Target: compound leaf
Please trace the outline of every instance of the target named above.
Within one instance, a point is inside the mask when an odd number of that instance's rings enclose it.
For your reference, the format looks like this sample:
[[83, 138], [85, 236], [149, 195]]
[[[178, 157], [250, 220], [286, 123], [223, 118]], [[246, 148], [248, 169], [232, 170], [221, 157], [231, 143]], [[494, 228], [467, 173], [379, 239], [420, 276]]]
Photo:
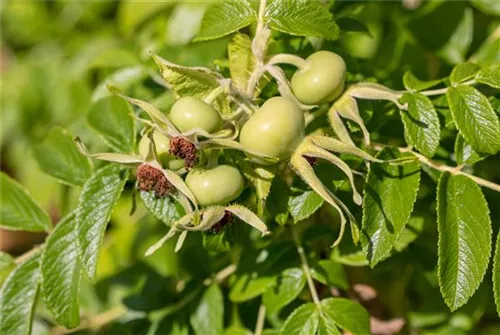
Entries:
[[313, 303], [306, 303], [295, 309], [286, 320], [279, 334], [282, 335], [306, 335], [315, 334], [318, 328], [319, 322], [319, 312], [317, 306]]
[[269, 313], [273, 313], [278, 311], [291, 302], [298, 296], [303, 289], [306, 283], [306, 278], [302, 269], [298, 268], [292, 268], [284, 270], [278, 277], [277, 284], [278, 285], [268, 288], [263, 295], [263, 304], [266, 306]]
[[108, 165], [94, 173], [94, 174], [84, 185], [80, 196], [76, 214], [79, 253], [82, 265], [90, 278], [94, 278], [96, 270], [97, 262], [106, 226], [109, 221], [113, 207], [120, 196], [128, 176], [128, 171], [124, 170], [118, 165]]
[[[372, 164], [365, 184], [363, 206], [362, 231], [360, 238], [364, 253], [372, 267], [388, 255], [404, 229], [410, 217], [418, 193], [420, 177], [420, 167], [416, 161], [398, 166], [386, 164]], [[382, 159], [402, 157], [396, 150], [384, 150], [377, 157]]]
[[306, 36], [323, 37], [329, 39], [337, 39], [339, 35], [339, 29], [334, 20], [333, 16], [323, 4], [316, 0], [274, 0], [267, 6], [265, 14], [265, 19], [272, 28], [288, 34], [300, 36]]
[[213, 284], [205, 290], [195, 310], [191, 315], [190, 320], [192, 326], [196, 334], [203, 335], [220, 335], [223, 331], [224, 302], [222, 292], [217, 284]]
[[67, 328], [74, 328], [80, 323], [79, 312], [79, 295], [81, 275], [81, 269], [78, 257], [78, 246], [76, 242], [76, 214], [73, 212], [60, 221], [54, 230], [47, 239], [45, 249], [42, 255], [42, 263], [41, 267], [42, 275], [42, 288], [44, 303], [51, 312], [56, 321]]
[[439, 239], [438, 244], [438, 276], [440, 289], [446, 303], [451, 310], [455, 310], [466, 303], [479, 286], [487, 269], [491, 250], [491, 239], [492, 231], [488, 208], [480, 187], [468, 177], [461, 175], [452, 176], [448, 173], [443, 173], [438, 182], [437, 201]]
[[39, 204], [37, 204], [24, 187], [9, 177], [4, 173], [0, 171], [0, 215], [1, 219], [0, 226], [10, 230], [39, 231], [49, 230], [51, 227], [51, 221], [47, 213], [42, 210]]
[[34, 158], [36, 159], [41, 170], [62, 182], [66, 184], [79, 186], [83, 185], [90, 176], [92, 172], [91, 166], [89, 160], [79, 152], [75, 146], [71, 135], [61, 128], [55, 127], [50, 130], [43, 142], [35, 146], [33, 152]]
[[447, 93], [447, 100], [456, 125], [460, 133], [469, 144], [479, 153], [485, 153], [494, 154], [500, 150], [500, 122], [489, 101], [482, 93], [475, 88], [470, 86], [460, 85], [456, 87], [450, 87]]
[[39, 252], [19, 265], [9, 276], [3, 286], [0, 292], [0, 333], [12, 335], [30, 335], [31, 329], [34, 313], [34, 308], [37, 294], [40, 282], [40, 254]]
[[351, 300], [343, 298], [329, 298], [321, 301], [321, 305], [322, 313], [326, 319], [330, 319], [339, 327], [355, 335], [370, 335], [370, 317], [367, 311], [359, 304]]

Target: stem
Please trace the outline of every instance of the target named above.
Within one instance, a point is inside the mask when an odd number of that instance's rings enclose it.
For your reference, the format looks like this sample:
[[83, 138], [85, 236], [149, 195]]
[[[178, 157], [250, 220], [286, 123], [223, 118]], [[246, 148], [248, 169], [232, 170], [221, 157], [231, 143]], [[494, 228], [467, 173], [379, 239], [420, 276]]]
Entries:
[[261, 304], [258, 311], [258, 316], [254, 335], [261, 335], [264, 327], [266, 311], [266, 308], [264, 304]]
[[[446, 94], [450, 87], [446, 87], [444, 88], [431, 90], [419, 92], [421, 94], [428, 96], [439, 95]], [[478, 83], [474, 80], [470, 80], [462, 83], [459, 85], [473, 85]]]
[[226, 87], [220, 86], [210, 92], [209, 95], [204, 98], [203, 101], [208, 104], [211, 105], [215, 99], [225, 92], [225, 88]]
[[273, 56], [272, 56], [267, 63], [268, 65], [281, 64], [289, 64], [294, 66], [298, 68], [299, 69], [304, 69], [308, 64], [308, 62], [302, 58], [298, 56], [290, 54], [278, 54]]
[[257, 36], [262, 29], [264, 24], [264, 18], [265, 8], [267, 4], [267, 0], [260, 0], [259, 10], [258, 17], [258, 22], [256, 30], [256, 34]]
[[216, 283], [220, 283], [226, 279], [228, 277], [235, 273], [236, 269], [237, 268], [235, 264], [230, 264], [230, 265], [226, 267], [220, 271], [212, 278], [208, 278], [204, 281], [204, 285], [208, 286], [215, 282]]
[[314, 302], [316, 305], [320, 306], [320, 300], [314, 284], [307, 258], [296, 231], [292, 226], [292, 232], [296, 245], [298, 254], [299, 254], [304, 272], [305, 273], [309, 289]]
[[[500, 193], [500, 185], [492, 182], [470, 174], [460, 170], [463, 166], [452, 167], [441, 163], [436, 162], [428, 158], [423, 155], [413, 151], [409, 148], [397, 147], [398, 150], [403, 153], [409, 153], [413, 155], [418, 158], [419, 162], [428, 166], [434, 169], [444, 172], [448, 172], [453, 175], [463, 175], [468, 177], [474, 181], [479, 185]], [[390, 146], [378, 143], [374, 143], [371, 147], [376, 150], [381, 150]]]

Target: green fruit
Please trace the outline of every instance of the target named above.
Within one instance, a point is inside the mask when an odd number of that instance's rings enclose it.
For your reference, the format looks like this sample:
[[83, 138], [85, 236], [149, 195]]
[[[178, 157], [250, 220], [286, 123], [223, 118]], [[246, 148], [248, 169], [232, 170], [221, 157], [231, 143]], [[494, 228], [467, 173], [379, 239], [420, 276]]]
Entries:
[[376, 53], [382, 37], [382, 28], [381, 23], [376, 22], [366, 24], [368, 27], [372, 36], [362, 32], [348, 32], [344, 34], [341, 40], [342, 45], [347, 49], [352, 57], [363, 59], [370, 59], [374, 57]]
[[[296, 104], [289, 100], [282, 97], [273, 97], [265, 102], [244, 125], [241, 130], [239, 142], [248, 150], [283, 159], [289, 158], [303, 138], [304, 134], [305, 122], [303, 112]], [[261, 160], [253, 159], [260, 164], [265, 163]]]
[[309, 105], [324, 103], [332, 101], [343, 92], [346, 72], [346, 65], [343, 59], [338, 55], [332, 52], [326, 51], [320, 51], [313, 54], [306, 59], [307, 65], [303, 68], [296, 71], [293, 76], [291, 82], [292, 89], [298, 100], [305, 104], [311, 104]]
[[222, 119], [219, 113], [210, 105], [197, 98], [191, 97], [182, 97], [175, 102], [170, 111], [169, 118], [179, 131], [184, 132], [196, 128], [200, 128], [209, 133], [214, 133], [221, 129], [222, 125]]
[[[184, 166], [184, 160], [178, 159], [169, 153], [169, 149], [170, 141], [168, 137], [154, 130], [153, 135], [153, 139], [155, 143], [155, 147], [158, 158], [163, 167], [172, 170], [178, 170]], [[150, 141], [149, 137], [146, 135], [141, 138], [139, 145], [139, 155], [145, 160], [149, 151]]]
[[193, 168], [188, 174], [185, 180], [187, 185], [194, 195], [199, 205], [203, 206], [216, 205], [224, 205], [236, 199], [242, 192], [244, 185], [244, 181], [240, 172], [237, 168], [227, 165], [221, 165], [213, 168]]

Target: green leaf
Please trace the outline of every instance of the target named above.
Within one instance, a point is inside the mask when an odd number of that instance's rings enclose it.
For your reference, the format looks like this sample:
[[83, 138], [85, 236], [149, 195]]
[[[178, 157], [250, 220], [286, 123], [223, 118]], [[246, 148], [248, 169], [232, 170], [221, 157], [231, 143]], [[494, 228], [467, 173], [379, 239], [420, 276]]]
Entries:
[[473, 39], [474, 25], [474, 19], [473, 10], [470, 8], [465, 8], [463, 16], [455, 30], [445, 45], [440, 49], [439, 53], [444, 59], [450, 63], [455, 64], [465, 61], [466, 55], [469, 48], [471, 44]]
[[333, 16], [323, 4], [316, 0], [274, 0], [267, 6], [264, 18], [271, 28], [291, 35], [304, 36], [323, 37], [329, 39], [337, 39], [339, 35], [339, 29], [334, 20]]
[[0, 292], [0, 333], [12, 335], [30, 335], [34, 313], [34, 309], [40, 280], [40, 253], [36, 254], [19, 265], [9, 276], [3, 286]]
[[140, 191], [140, 196], [146, 208], [156, 217], [164, 223], [169, 226], [171, 225], [180, 218], [180, 212], [175, 201], [171, 197], [167, 197], [157, 198], [154, 192]]
[[214, 252], [225, 252], [231, 250], [232, 243], [228, 238], [227, 233], [227, 229], [224, 229], [223, 231], [217, 234], [208, 234], [210, 233], [203, 234], [203, 247], [207, 250]]
[[[364, 253], [372, 267], [388, 255], [404, 229], [410, 217], [418, 193], [420, 177], [420, 168], [418, 162], [412, 162], [398, 166], [394, 166], [387, 164], [372, 164], [368, 174], [364, 189], [362, 229], [360, 238]], [[404, 157], [395, 151], [386, 150], [379, 153], [378, 158], [385, 159]]]
[[48, 231], [51, 227], [51, 221], [49, 217], [35, 201], [24, 187], [9, 177], [4, 172], [0, 172], [0, 217], [1, 219], [0, 226], [10, 230], [39, 231]]
[[438, 279], [441, 292], [448, 307], [453, 311], [466, 303], [479, 286], [487, 269], [491, 250], [491, 239], [492, 231], [487, 204], [479, 186], [468, 177], [461, 175], [452, 176], [448, 173], [443, 173], [438, 182], [437, 201], [439, 239], [438, 244]]
[[339, 327], [355, 335], [370, 335], [370, 317], [367, 311], [360, 305], [348, 299], [342, 298], [329, 298], [321, 301], [321, 309], [325, 318], [330, 319]]
[[458, 85], [460, 86], [448, 88], [447, 97], [448, 103], [456, 125], [460, 133], [469, 144], [479, 153], [485, 153], [494, 154], [500, 150], [500, 123], [488, 99], [479, 91], [475, 88], [470, 86]]
[[342, 334], [336, 326], [335, 323], [332, 318], [330, 318], [327, 314], [323, 313], [320, 314], [319, 325], [317, 335], [342, 335]]
[[489, 0], [470, 0], [470, 3], [475, 7], [484, 13], [487, 14], [493, 15], [500, 16], [500, 5], [497, 1]]
[[321, 260], [311, 268], [311, 273], [313, 278], [325, 285], [333, 286], [338, 287], [345, 290], [349, 288], [349, 283], [343, 267], [341, 263], [330, 260]]
[[454, 147], [454, 152], [456, 161], [458, 165], [465, 164], [473, 164], [485, 158], [479, 154], [472, 148], [470, 144], [468, 144], [460, 134], [457, 134]]
[[440, 137], [440, 125], [438, 115], [430, 99], [425, 95], [418, 93], [405, 93], [400, 102], [408, 104], [408, 110], [401, 112], [403, 122], [405, 130], [405, 137], [408, 144], [414, 146], [422, 153], [428, 157], [432, 157], [439, 145]]
[[266, 290], [263, 296], [263, 303], [266, 307], [269, 313], [273, 313], [278, 311], [291, 302], [301, 293], [306, 283], [306, 278], [302, 269], [298, 268], [290, 268], [282, 272], [278, 277], [276, 286], [271, 287]]
[[61, 128], [55, 127], [50, 130], [43, 142], [35, 146], [33, 152], [34, 158], [36, 159], [41, 170], [66, 184], [79, 186], [83, 185], [90, 176], [92, 172], [91, 166], [89, 160], [79, 152], [75, 146], [71, 135]]
[[156, 14], [160, 13], [167, 8], [176, 4], [176, 2], [171, 0], [167, 0], [165, 1], [127, 1], [119, 3], [118, 18], [118, 29], [126, 35], [128, 35], [133, 32], [136, 28]]
[[223, 331], [224, 302], [221, 290], [217, 284], [213, 284], [205, 290], [196, 308], [190, 318], [190, 322], [196, 334], [203, 335], [220, 335]]
[[237, 33], [228, 45], [228, 49], [229, 67], [232, 81], [239, 90], [246, 93], [247, 88], [247, 84], [255, 65], [256, 61], [251, 48], [252, 42], [249, 36], [245, 34]]
[[[160, 69], [162, 76], [177, 96], [192, 96], [202, 99], [209, 95], [212, 91], [220, 86], [220, 81], [226, 80], [220, 74], [207, 68], [199, 67], [187, 67], [178, 65], [170, 62], [156, 55], [153, 55], [154, 60]], [[222, 113], [225, 114], [232, 112], [229, 104], [229, 99], [223, 94], [213, 101], [214, 106]]]
[[322, 205], [324, 201], [322, 197], [313, 191], [306, 191], [298, 195], [294, 195], [289, 198], [288, 207], [289, 211], [293, 218], [295, 223], [297, 223], [307, 218], [316, 212]]
[[202, 19], [199, 33], [195, 40], [200, 41], [209, 40], [219, 38], [234, 32], [249, 25], [257, 20], [257, 14], [248, 0], [225, 0], [212, 6], [207, 9]]
[[500, 89], [500, 64], [497, 64], [490, 66], [482, 69], [476, 74], [475, 79], [477, 82], [485, 84], [492, 87]]
[[493, 285], [494, 297], [497, 309], [497, 312], [500, 317], [500, 232], [497, 237], [497, 238], [494, 257], [493, 262]]
[[134, 122], [130, 114], [133, 112], [129, 104], [124, 100], [116, 96], [112, 96], [100, 100], [94, 104], [87, 117], [88, 124], [101, 135], [103, 139], [109, 147], [118, 152], [127, 153], [132, 153], [135, 148], [135, 131]]
[[118, 70], [107, 77], [97, 86], [92, 95], [92, 102], [96, 102], [101, 99], [112, 95], [106, 86], [110, 85], [118, 87], [121, 91], [125, 91], [129, 89], [129, 88], [147, 78], [148, 76], [147, 70], [141, 66], [136, 66], [132, 67], [129, 67]]
[[282, 335], [308, 335], [315, 334], [318, 328], [319, 320], [319, 311], [317, 307], [314, 303], [306, 303], [295, 309], [286, 320], [279, 334]]
[[408, 71], [404, 74], [403, 78], [403, 82], [406, 89], [410, 91], [421, 91], [435, 86], [443, 82], [441, 81], [443, 80], [439, 79], [430, 81], [422, 81], [420, 80], [416, 77], [409, 71]]
[[81, 262], [83, 267], [92, 280], [95, 276], [98, 257], [107, 224], [109, 221], [113, 207], [120, 196], [128, 176], [128, 171], [124, 170], [118, 165], [108, 165], [103, 168], [95, 172], [85, 184], [80, 195], [76, 216], [79, 252]]
[[126, 49], [118, 48], [112, 48], [103, 50], [92, 60], [88, 66], [90, 68], [121, 68], [136, 65], [140, 62], [137, 58], [135, 53]]
[[473, 78], [480, 69], [481, 68], [477, 65], [472, 63], [463, 63], [456, 65], [453, 69], [450, 75], [450, 81], [454, 84], [458, 84], [464, 82]]
[[0, 251], [0, 288], [3, 284], [3, 283], [10, 273], [15, 269], [16, 265], [13, 257], [7, 253]]
[[254, 298], [262, 294], [270, 287], [274, 286], [276, 282], [276, 277], [270, 276], [265, 276], [255, 277], [250, 273], [246, 273], [237, 276], [234, 282], [231, 287], [229, 295], [229, 299], [234, 302], [243, 302]]
[[80, 323], [79, 310], [79, 300], [81, 273], [81, 269], [78, 258], [78, 246], [76, 242], [76, 214], [73, 212], [60, 221], [54, 230], [47, 239], [45, 249], [42, 256], [42, 263], [41, 267], [42, 275], [42, 288], [44, 303], [51, 312], [56, 321], [67, 328], [74, 328]]

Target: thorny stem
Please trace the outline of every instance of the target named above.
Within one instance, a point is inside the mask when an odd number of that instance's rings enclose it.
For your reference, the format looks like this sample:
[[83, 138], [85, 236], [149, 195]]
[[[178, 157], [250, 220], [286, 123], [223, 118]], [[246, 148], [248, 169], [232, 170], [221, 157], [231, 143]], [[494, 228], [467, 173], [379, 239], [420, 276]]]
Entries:
[[[262, 55], [260, 55], [254, 53], [257, 59], [257, 63], [255, 67], [248, 80], [247, 87], [247, 95], [252, 98], [256, 87], [260, 79], [265, 72], [264, 65], [264, 51]], [[261, 38], [261, 33], [264, 28], [264, 17], [265, 9], [267, 4], [267, 0], [260, 0], [259, 10], [258, 17], [258, 21], [256, 31], [252, 45], [257, 39]]]
[[261, 304], [258, 311], [258, 316], [255, 330], [254, 335], [261, 335], [264, 327], [265, 318], [266, 312], [266, 308], [264, 304]]
[[[477, 184], [495, 191], [500, 193], [500, 185], [492, 182], [470, 174], [465, 172], [461, 171], [461, 166], [455, 167], [451, 167], [447, 165], [436, 162], [414, 151], [410, 148], [398, 147], [398, 150], [403, 153], [409, 153], [415, 156], [421, 163], [439, 171], [448, 172], [453, 175], [463, 175], [468, 177], [477, 183]], [[371, 147], [376, 150], [381, 150], [385, 148], [392, 147], [390, 146], [378, 143], [374, 143]]]
[[309, 265], [302, 245], [295, 229], [292, 226], [292, 232], [296, 245], [298, 254], [299, 254], [304, 272], [305, 273], [309, 289], [314, 302], [318, 306], [320, 306], [320, 300], [313, 281]]

